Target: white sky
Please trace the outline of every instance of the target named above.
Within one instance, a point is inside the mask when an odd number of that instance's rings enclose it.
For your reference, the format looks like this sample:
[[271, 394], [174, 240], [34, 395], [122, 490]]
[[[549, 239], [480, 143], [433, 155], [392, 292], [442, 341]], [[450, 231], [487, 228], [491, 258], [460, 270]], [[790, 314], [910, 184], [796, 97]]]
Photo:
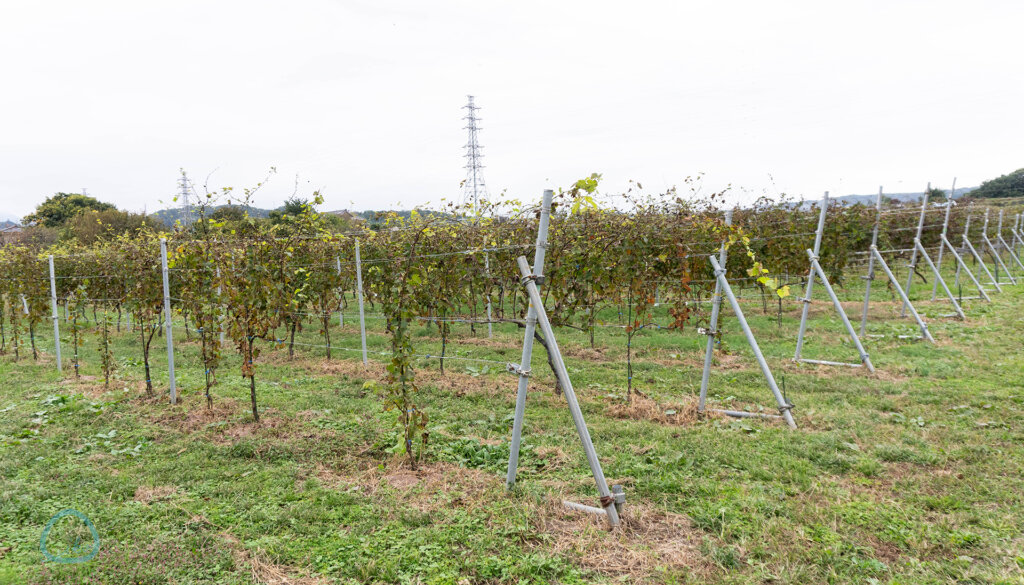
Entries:
[[829, 189], [833, 194], [920, 191], [929, 180], [946, 189], [954, 176], [966, 187], [1024, 166], [1024, 34], [1024, 1], [912, 1], [809, 2], [383, 1], [42, 1], [5, 3], [0, 20], [0, 216], [21, 217], [54, 191], [88, 192], [126, 209], [152, 211], [170, 203], [181, 166], [199, 183], [214, 170], [211, 185], [252, 186], [274, 165], [279, 171], [255, 203], [272, 208], [292, 193], [295, 173], [300, 174], [304, 193], [322, 186], [328, 209], [406, 206], [460, 196], [465, 94], [473, 93], [482, 109], [485, 175], [490, 191], [536, 199], [544, 187], [563, 186], [594, 171], [605, 175], [604, 191], [616, 191], [633, 178], [650, 190], [681, 184], [685, 176], [703, 172], [708, 189], [733, 185], [740, 200], [781, 192], [814, 197]]

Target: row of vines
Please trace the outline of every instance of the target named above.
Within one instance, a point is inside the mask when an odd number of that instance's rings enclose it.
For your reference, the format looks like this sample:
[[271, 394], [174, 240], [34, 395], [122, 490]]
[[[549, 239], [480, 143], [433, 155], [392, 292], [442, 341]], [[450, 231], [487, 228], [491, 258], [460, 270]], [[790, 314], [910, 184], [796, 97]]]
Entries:
[[[440, 370], [454, 322], [468, 322], [474, 329], [487, 322], [522, 323], [527, 306], [515, 269], [515, 257], [533, 254], [539, 208], [510, 202], [469, 217], [456, 211], [387, 217], [377, 228], [334, 233], [311, 207], [276, 226], [252, 220], [232, 223], [213, 221], [206, 212], [218, 199], [210, 195], [195, 224], [162, 233], [145, 230], [85, 247], [64, 245], [43, 250], [17, 245], [0, 247], [0, 354], [15, 360], [38, 355], [36, 334], [52, 317], [47, 255], [55, 256], [55, 282], [64, 338], [74, 375], [78, 375], [82, 344], [94, 344], [107, 382], [116, 363], [111, 352], [111, 336], [121, 331], [138, 337], [147, 393], [155, 393], [150, 355], [168, 317], [183, 322], [187, 335], [197, 340], [205, 376], [204, 399], [212, 406], [219, 377], [227, 363], [248, 382], [252, 416], [258, 421], [258, 367], [261, 350], [268, 342], [293, 352], [297, 332], [311, 325], [319, 330], [328, 359], [332, 356], [331, 320], [357, 300], [357, 239], [365, 302], [383, 317], [391, 343], [386, 379], [381, 380], [382, 400], [397, 414], [410, 460], [414, 465], [427, 441], [427, 415], [418, 405], [412, 327], [422, 321], [435, 328], [441, 340]], [[652, 324], [655, 302], [668, 307], [671, 330], [703, 321], [714, 280], [707, 258], [724, 243], [732, 248], [727, 267], [731, 280], [780, 301], [806, 277], [807, 257], [820, 210], [815, 206], [780, 205], [766, 200], [735, 212], [731, 226], [726, 226], [714, 196], [697, 200], [671, 195], [657, 199], [626, 196], [628, 213], [595, 202], [595, 181], [585, 180], [556, 196], [548, 239], [546, 271], [542, 292], [552, 324], [594, 333], [603, 309], [617, 308], [629, 347], [635, 336]], [[837, 284], [866, 257], [876, 216], [881, 222], [880, 248], [900, 255], [913, 245], [920, 205], [889, 205], [879, 217], [873, 207], [833, 204], [828, 209], [820, 263]], [[945, 209], [938, 205], [927, 210], [924, 246], [936, 247]], [[165, 315], [159, 239], [167, 238], [169, 293], [174, 315]], [[951, 213], [949, 232], [958, 239], [971, 208], [958, 204]], [[629, 375], [626, 396], [633, 394]]]

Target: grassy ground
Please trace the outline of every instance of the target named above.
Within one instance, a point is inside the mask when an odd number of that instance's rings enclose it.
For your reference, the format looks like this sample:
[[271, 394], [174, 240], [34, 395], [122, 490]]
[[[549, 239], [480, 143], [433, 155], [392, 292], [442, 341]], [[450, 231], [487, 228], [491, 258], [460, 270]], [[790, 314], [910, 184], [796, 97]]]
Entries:
[[[792, 363], [800, 305], [789, 301], [780, 316], [753, 300], [744, 302], [761, 346], [795, 410], [799, 431], [771, 421], [700, 418], [694, 414], [704, 339], [689, 331], [646, 330], [636, 340], [634, 382], [649, 398], [625, 409], [625, 334], [617, 327], [602, 327], [594, 350], [583, 333], [561, 330], [558, 335], [607, 477], [627, 487], [626, 525], [610, 534], [594, 519], [561, 509], [561, 498], [594, 504], [596, 492], [562, 397], [556, 395], [539, 351], [533, 367], [519, 482], [513, 494], [503, 489], [516, 380], [498, 364], [451, 360], [441, 376], [435, 359], [420, 358], [420, 402], [431, 416], [429, 460], [415, 472], [395, 453], [399, 431], [366, 382], [383, 376], [379, 360], [364, 369], [352, 351], [324, 360], [315, 327], [309, 325], [295, 358], [271, 348], [259, 359], [258, 384], [264, 421], [253, 424], [234, 355], [224, 365], [212, 410], [206, 409], [196, 345], [179, 329], [176, 360], [182, 399], [176, 407], [146, 396], [136, 336], [117, 337], [118, 370], [108, 389], [100, 376], [94, 334], [88, 339], [82, 380], [57, 378], [51, 356], [0, 362], [0, 583], [464, 583], [495, 582], [634, 583], [1024, 583], [1024, 362], [1020, 287], [1009, 287], [989, 305], [967, 300], [968, 323], [942, 318], [946, 303], [920, 303], [938, 345], [897, 337], [916, 332], [878, 285], [866, 343], [879, 373]], [[774, 411], [773, 402], [730, 311], [726, 312], [724, 345], [711, 376], [711, 406]], [[82, 564], [45, 563], [39, 541], [49, 518], [69, 507], [88, 516], [102, 541], [98, 557]], [[830, 304], [814, 302], [805, 357], [857, 361]], [[518, 362], [522, 333], [500, 326], [491, 341], [459, 325], [453, 350], [457, 356]], [[92, 541], [80, 521], [65, 517], [52, 528], [46, 547], [57, 554]], [[351, 321], [333, 335], [338, 346], [358, 348], [358, 330]], [[160, 340], [154, 343], [154, 373], [166, 393], [165, 358]], [[417, 352], [439, 354], [433, 331], [420, 330]], [[849, 313], [859, 315], [859, 281], [844, 293]], [[388, 346], [378, 322], [371, 322], [371, 352]], [[930, 286], [918, 285], [917, 296], [930, 296]], [[51, 340], [40, 331], [39, 346], [49, 348]]]

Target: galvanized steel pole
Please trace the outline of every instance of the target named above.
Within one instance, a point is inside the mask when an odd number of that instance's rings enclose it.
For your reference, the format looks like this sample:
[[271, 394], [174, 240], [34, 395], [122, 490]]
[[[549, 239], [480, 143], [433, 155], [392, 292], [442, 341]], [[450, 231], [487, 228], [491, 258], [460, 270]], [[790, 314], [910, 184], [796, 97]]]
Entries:
[[1012, 275], [1003, 261], [1001, 255], [988, 236], [987, 231], [989, 223], [989, 212], [986, 208], [985, 219], [982, 234], [983, 240], [989, 251], [996, 260], [996, 274], [998, 279], [998, 269], [1001, 267], [1012, 285], [1017, 285], [1016, 279]]
[[[800, 299], [803, 303], [802, 312], [794, 360], [799, 361], [801, 358], [802, 350], [809, 312], [809, 307], [813, 290], [814, 279], [815, 271], [812, 265], [809, 271], [804, 298]], [[814, 255], [817, 256], [819, 252], [823, 234], [824, 226], [829, 200], [829, 193], [826, 191], [821, 202], [821, 208], [815, 238], [813, 250]]]
[[[489, 293], [486, 302], [488, 338], [493, 338], [492, 308], [492, 305]], [[486, 236], [485, 236], [483, 245], [485, 250], [484, 255], [485, 275], [488, 279], [490, 278], [489, 257], [486, 251], [487, 243]]]
[[[716, 277], [711, 317], [708, 325], [706, 349], [699, 396], [698, 412], [703, 412], [705, 408], [707, 392], [709, 385], [710, 372], [713, 358], [714, 345], [717, 335], [719, 317], [722, 303], [722, 286]], [[724, 267], [727, 262], [727, 247], [724, 240], [719, 249], [719, 262]], [[727, 209], [724, 217], [726, 226], [731, 226], [732, 220], [732, 209]]]
[[[921, 210], [915, 238], [920, 239], [922, 234], [924, 223], [931, 187], [929, 182], [923, 196]], [[917, 257], [918, 251], [916, 247], [913, 250], [911, 260], [909, 266], [907, 283], [905, 290], [909, 299], [909, 295], [913, 281], [913, 277], [917, 266]], [[904, 302], [900, 312], [901, 317], [905, 316], [909, 302]]]
[[860, 355], [862, 363], [873, 374], [875, 371], [869, 356], [856, 333], [845, 312], [816, 256], [809, 248], [807, 251], [812, 266], [812, 270], [816, 271], [834, 306], [857, 349]]
[[968, 267], [963, 259], [945, 235], [941, 236], [941, 238], [943, 243], [954, 257], [956, 261], [959, 273], [961, 269], [965, 272], [974, 284], [979, 292], [979, 298], [989, 302], [991, 301], [982, 285], [977, 279], [972, 271]]
[[581, 411], [569, 376], [535, 282], [536, 275], [532, 274], [525, 257], [521, 256], [516, 260], [532, 306], [536, 308], [538, 324], [543, 332], [558, 380], [563, 390], [575, 426], [598, 490], [602, 507], [605, 511], [610, 525], [614, 528], [620, 524], [617, 511], [589, 432]]
[[933, 262], [919, 239], [914, 239], [915, 247], [919, 249], [923, 257], [931, 269], [936, 279], [936, 284], [941, 284], [956, 313], [961, 320], [965, 320], [965, 316], [958, 302], [941, 275], [938, 266]]
[[162, 279], [164, 298], [164, 308], [166, 328], [165, 332], [168, 361], [170, 404], [176, 404], [177, 398], [176, 381], [175, 377], [173, 344], [172, 331], [172, 320], [169, 281], [169, 276], [167, 250], [167, 240], [164, 238], [160, 238], [160, 247], [162, 270]]
[[977, 251], [966, 235], [963, 235], [963, 242], [965, 246], [984, 271], [990, 282], [995, 287], [996, 291], [1001, 293], [1002, 289], [997, 280], [989, 270], [984, 260]]
[[1000, 244], [1007, 252], [1012, 259], [1024, 270], [1024, 264], [1016, 253], [1013, 246], [1008, 243], [1003, 236], [1003, 217], [1004, 213], [1002, 208], [999, 211], [998, 230], [997, 237]]
[[[942, 230], [942, 235], [946, 235], [948, 232], [948, 227], [950, 219], [951, 211], [954, 201], [956, 179], [954, 177], [949, 198], [947, 199]], [[941, 269], [942, 265], [944, 246], [940, 245], [939, 247], [938, 256], [935, 264]], [[933, 286], [931, 301], [936, 300], [937, 296], [938, 281], [936, 281]]]
[[[873, 254], [869, 256], [868, 273], [866, 277], [866, 288], [860, 327], [860, 336], [865, 335], [866, 325], [870, 303], [871, 285], [875, 276], [874, 271], [874, 262], [875, 258]], [[873, 228], [871, 246], [875, 247], [877, 244], [880, 225], [883, 190], [880, 185], [876, 201], [876, 216]]]
[[[527, 309], [523, 347], [518, 373], [517, 395], [507, 471], [506, 486], [510, 491], [513, 487], [516, 479], [529, 378], [531, 370], [532, 354], [537, 317], [537, 309], [531, 302]], [[544, 266], [548, 237], [551, 203], [553, 196], [553, 190], [544, 190], [542, 200], [536, 241], [533, 274], [539, 279], [543, 278]], [[535, 286], [539, 287], [535, 280]]]
[[60, 336], [59, 323], [59, 316], [57, 303], [54, 264], [54, 255], [48, 257], [51, 303], [55, 348], [56, 366], [58, 374], [62, 374], [62, 366]]
[[[969, 210], [966, 218], [964, 230], [961, 238], [966, 238], [968, 234], [970, 226], [971, 220], [971, 216]], [[960, 276], [961, 268], [964, 264], [959, 263], [955, 272], [954, 285], [958, 287], [960, 283]], [[961, 246], [962, 250], [966, 252], [966, 246], [962, 244]]]
[[877, 246], [872, 245], [870, 249], [872, 253], [878, 260], [879, 264], [892, 284], [893, 284], [902, 300], [906, 303], [910, 310], [921, 331], [923, 338], [932, 343], [935, 341], [928, 329], [927, 325], [910, 302], [905, 292], [902, 288], [884, 260], [878, 251]]
[[359, 239], [355, 238], [355, 252], [357, 285], [357, 290], [361, 340], [362, 358], [364, 365], [368, 365], [367, 345], [364, 306], [364, 295], [361, 268], [361, 260]]
[[746, 337], [771, 391], [777, 402], [781, 414], [789, 427], [796, 429], [796, 424], [791, 413], [792, 405], [788, 404], [778, 387], [771, 371], [747, 322], [740, 306], [725, 276], [725, 271], [713, 255], [709, 257], [716, 276], [716, 283], [725, 293]]

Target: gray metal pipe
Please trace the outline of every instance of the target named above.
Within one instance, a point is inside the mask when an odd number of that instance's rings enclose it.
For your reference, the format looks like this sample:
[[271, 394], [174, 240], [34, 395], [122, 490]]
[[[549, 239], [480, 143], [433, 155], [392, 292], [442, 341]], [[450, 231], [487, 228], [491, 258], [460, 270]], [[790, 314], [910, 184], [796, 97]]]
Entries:
[[993, 258], [994, 256], [998, 278], [998, 269], [1001, 267], [1012, 285], [1017, 285], [1016, 279], [1012, 275], [1004, 263], [999, 253], [988, 236], [989, 214], [989, 210], [986, 208], [982, 234], [983, 240]]
[[[515, 483], [520, 452], [522, 429], [525, 412], [537, 316], [536, 308], [532, 302], [528, 306], [525, 325], [524, 339], [519, 372], [516, 402], [506, 480], [506, 489], [511, 490]], [[549, 228], [551, 203], [553, 196], [553, 190], [544, 190], [542, 200], [535, 250], [533, 271], [537, 275], [543, 275]]]
[[780, 413], [790, 428], [797, 428], [791, 413], [792, 404], [787, 403], [777, 385], [773, 375], [746, 320], [742, 310], [725, 276], [725, 271], [714, 256], [710, 256], [710, 261], [715, 272], [716, 278], [729, 301], [733, 311], [739, 322], [750, 347], [761, 369], [769, 388], [776, 400]]
[[941, 239], [943, 243], [954, 257], [956, 261], [958, 269], [958, 273], [962, 270], [971, 280], [979, 292], [979, 297], [988, 302], [992, 301], [985, 290], [958, 252], [945, 235], [941, 235]]
[[581, 411], [555, 336], [547, 317], [535, 280], [536, 276], [532, 274], [525, 257], [519, 256], [517, 261], [530, 301], [536, 307], [538, 324], [543, 332], [548, 348], [549, 355], [553, 363], [556, 375], [563, 390], [563, 394], [568, 404], [571, 416], [584, 449], [589, 466], [594, 477], [601, 500], [610, 524], [613, 528], [619, 526], [619, 518], [614, 505], [614, 499], [609, 489], [598, 457]]
[[[814, 277], [815, 270], [811, 267], [808, 273], [807, 283], [804, 298], [800, 299], [803, 303], [803, 305], [794, 360], [799, 361], [801, 357], [804, 340], [809, 313], [809, 307], [813, 291]], [[829, 193], [826, 191], [821, 202], [821, 207], [818, 224], [816, 231], [813, 250], [815, 257], [819, 253], [827, 211], [829, 199]]]
[[740, 411], [725, 409], [709, 409], [710, 412], [720, 413], [736, 418], [750, 418], [773, 419], [783, 418], [781, 415], [777, 415], [744, 411]]
[[851, 339], [854, 343], [860, 355], [862, 361], [869, 372], [874, 373], [875, 370], [868, 353], [867, 353], [849, 320], [842, 306], [820, 264], [817, 257], [811, 250], [806, 250], [811, 262], [813, 270], [816, 271], [824, 286]]
[[964, 236], [963, 241], [965, 246], [979, 264], [991, 283], [993, 285], [997, 292], [1003, 292], [999, 283], [988, 268], [984, 260], [967, 237]]
[[864, 367], [864, 363], [859, 363], [839, 362], [835, 361], [801, 358], [799, 361], [803, 363], [807, 363], [823, 365], [847, 367], [858, 368]]
[[[713, 357], [714, 344], [717, 332], [719, 318], [722, 302], [721, 285], [716, 278], [712, 309], [707, 334], [707, 339], [698, 406], [698, 412], [703, 412], [706, 405], [706, 400]], [[727, 262], [727, 247], [724, 240], [720, 247], [719, 260], [721, 265], [725, 266]], [[731, 227], [732, 219], [732, 209], [725, 210], [725, 224]]]
[[[877, 246], [872, 246], [871, 251], [878, 261], [886, 275], [893, 284], [902, 300], [905, 302], [922, 332], [922, 337], [932, 343], [935, 341], [928, 329], [927, 325], [923, 320], [910, 301], [906, 293], [900, 286], [887, 264], [881, 256], [877, 249]], [[915, 239], [915, 243], [920, 247], [920, 240]], [[928, 262], [931, 263], [930, 257]]]
[[[489, 293], [486, 302], [488, 338], [493, 338], [493, 332], [492, 303]], [[485, 275], [489, 280], [490, 276], [489, 255], [484, 251], [484, 259]], [[487, 246], [487, 240], [485, 235], [483, 245], [485, 249]]]
[[[866, 279], [866, 288], [861, 321], [860, 326], [860, 336], [865, 335], [867, 321], [870, 302], [871, 286], [875, 276], [874, 271], [874, 255], [869, 255], [868, 272]], [[876, 216], [873, 228], [871, 246], [876, 248], [880, 226], [883, 189], [880, 185], [876, 201]]]
[[[961, 268], [966, 265], [962, 263], [958, 263], [957, 268], [955, 273], [954, 284], [955, 287], [958, 287], [960, 283], [960, 278]], [[966, 238], [969, 232], [970, 225], [972, 218], [970, 214], [968, 213], [965, 223], [964, 231], [962, 235], [963, 238]], [[965, 250], [967, 248], [964, 246]]]
[[[922, 199], [922, 205], [917, 228], [915, 238], [921, 239], [931, 186], [929, 181]], [[912, 253], [911, 261], [909, 267], [908, 280], [904, 291], [909, 295], [913, 281], [913, 277], [917, 264], [917, 249], [915, 248]], [[901, 317], [905, 316], [909, 301], [905, 301], [901, 309]]]
[[364, 306], [364, 294], [361, 267], [361, 260], [359, 239], [355, 238], [355, 255], [357, 283], [357, 291], [360, 327], [362, 358], [364, 366], [368, 365], [366, 329]]
[[171, 404], [176, 404], [177, 398], [172, 331], [172, 319], [169, 284], [169, 276], [167, 250], [167, 240], [164, 238], [160, 238], [160, 248], [162, 268], [162, 282], [164, 297], [164, 308], [166, 329], [165, 336], [168, 360], [169, 382], [169, 395]]
[[942, 277], [938, 267], [930, 258], [919, 239], [915, 239], [915, 247], [920, 250], [921, 254], [931, 269], [936, 280], [936, 285], [941, 284], [943, 289], [951, 303], [957, 315], [961, 320], [965, 320], [966, 318], [958, 301]]
[[48, 260], [52, 316], [54, 335], [56, 366], [58, 374], [62, 374], [61, 343], [60, 344], [59, 316], [57, 302], [54, 265], [54, 255], [49, 255]]
[[[947, 199], [941, 235], [945, 235], [948, 233], [948, 229], [952, 207], [954, 202], [956, 179], [954, 176], [949, 198]], [[940, 246], [938, 251], [938, 255], [935, 263], [940, 269], [942, 265], [944, 247]], [[937, 297], [938, 282], [937, 281], [933, 284], [933, 288], [931, 300], [935, 301]]]

